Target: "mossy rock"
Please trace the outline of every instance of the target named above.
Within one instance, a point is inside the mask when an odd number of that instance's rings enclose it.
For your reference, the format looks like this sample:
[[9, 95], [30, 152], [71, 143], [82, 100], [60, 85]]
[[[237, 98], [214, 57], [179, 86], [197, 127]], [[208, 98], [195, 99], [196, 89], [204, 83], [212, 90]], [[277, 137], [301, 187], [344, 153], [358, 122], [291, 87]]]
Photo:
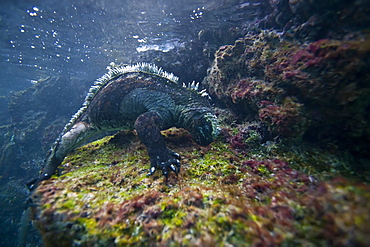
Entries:
[[33, 195], [33, 199], [37, 206], [33, 207], [35, 222], [43, 238], [44, 246], [248, 246], [252, 245], [269, 246], [283, 245], [288, 246], [343, 246], [348, 245], [365, 246], [370, 240], [369, 230], [370, 214], [368, 206], [370, 202], [370, 191], [368, 186], [351, 182], [341, 177], [325, 181], [318, 181], [317, 177], [309, 175], [292, 168], [287, 161], [293, 157], [252, 155], [241, 154], [221, 138], [206, 148], [197, 146], [185, 130], [171, 129], [163, 133], [169, 148], [182, 155], [182, 167], [179, 176], [172, 174], [167, 180], [158, 172], [148, 178], [149, 162], [145, 147], [132, 132], [122, 132], [114, 136], [109, 136], [84, 146], [69, 155], [62, 164], [60, 176], [42, 182]]

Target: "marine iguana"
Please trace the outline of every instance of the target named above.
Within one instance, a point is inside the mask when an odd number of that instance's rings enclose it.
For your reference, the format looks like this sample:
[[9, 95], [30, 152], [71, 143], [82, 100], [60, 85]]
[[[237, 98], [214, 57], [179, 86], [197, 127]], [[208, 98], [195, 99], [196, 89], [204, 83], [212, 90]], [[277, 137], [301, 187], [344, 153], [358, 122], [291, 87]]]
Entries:
[[94, 85], [90, 89], [83, 105], [64, 128], [52, 147], [45, 161], [44, 168], [39, 177], [28, 184], [31, 191], [42, 181], [49, 179], [56, 171], [66, 155], [90, 137], [97, 133], [114, 130], [130, 129], [135, 128], [140, 138], [147, 148], [151, 166], [148, 175], [152, 175], [159, 168], [163, 174], [167, 178], [171, 170], [178, 174], [180, 169], [180, 156], [167, 148], [160, 131], [173, 127], [183, 128], [189, 131], [195, 141], [201, 145], [209, 145], [218, 134], [218, 125], [216, 116], [212, 112], [208, 99], [199, 94], [194, 90], [188, 88], [178, 83], [178, 77], [166, 72], [154, 65], [145, 63], [139, 63], [135, 65], [117, 66], [109, 69], [107, 73], [95, 81]]

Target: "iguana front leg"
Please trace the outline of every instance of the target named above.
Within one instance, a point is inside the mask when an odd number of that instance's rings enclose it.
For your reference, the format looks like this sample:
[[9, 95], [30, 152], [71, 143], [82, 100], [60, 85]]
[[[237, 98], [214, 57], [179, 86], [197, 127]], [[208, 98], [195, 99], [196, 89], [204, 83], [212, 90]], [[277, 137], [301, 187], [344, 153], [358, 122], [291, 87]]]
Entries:
[[180, 170], [180, 155], [172, 151], [167, 148], [163, 137], [160, 132], [162, 126], [164, 126], [164, 122], [156, 112], [147, 112], [142, 114], [136, 119], [135, 124], [135, 128], [140, 138], [147, 148], [148, 154], [150, 158], [151, 166], [150, 171], [147, 175], [152, 175], [158, 168], [162, 170], [163, 175], [167, 178], [169, 173], [171, 170], [178, 174]]

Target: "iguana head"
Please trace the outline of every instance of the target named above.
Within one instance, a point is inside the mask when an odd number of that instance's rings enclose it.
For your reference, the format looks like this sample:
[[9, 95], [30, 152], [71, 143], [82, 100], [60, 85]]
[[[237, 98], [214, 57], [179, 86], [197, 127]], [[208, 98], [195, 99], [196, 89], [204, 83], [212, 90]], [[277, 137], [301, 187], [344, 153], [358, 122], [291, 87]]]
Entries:
[[191, 127], [188, 129], [192, 136], [195, 142], [196, 142], [200, 145], [205, 146], [211, 143], [217, 136], [219, 132], [218, 122], [217, 121], [217, 117], [214, 115], [210, 113], [206, 113], [206, 114], [194, 117], [192, 121]]

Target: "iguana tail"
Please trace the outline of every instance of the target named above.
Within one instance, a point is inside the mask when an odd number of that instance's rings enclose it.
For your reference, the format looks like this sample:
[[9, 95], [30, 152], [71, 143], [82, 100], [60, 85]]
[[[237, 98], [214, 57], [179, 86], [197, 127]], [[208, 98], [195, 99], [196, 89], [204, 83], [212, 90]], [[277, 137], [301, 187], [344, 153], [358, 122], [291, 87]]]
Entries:
[[61, 134], [52, 147], [45, 161], [44, 167], [39, 177], [31, 181], [27, 185], [30, 190], [34, 190], [38, 185], [41, 181], [49, 179], [53, 175], [54, 175], [59, 165], [60, 165], [67, 154], [76, 148], [87, 139], [98, 132], [98, 131], [89, 124], [83, 121], [79, 121], [72, 126], [67, 132]]

